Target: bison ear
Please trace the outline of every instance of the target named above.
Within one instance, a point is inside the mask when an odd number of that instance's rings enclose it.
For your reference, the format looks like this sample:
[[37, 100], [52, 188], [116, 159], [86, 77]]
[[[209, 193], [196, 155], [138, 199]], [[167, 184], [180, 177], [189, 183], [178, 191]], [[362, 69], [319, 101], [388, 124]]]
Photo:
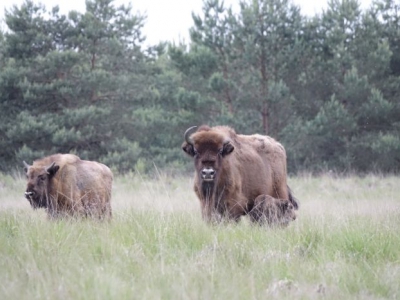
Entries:
[[227, 142], [223, 145], [222, 156], [225, 156], [233, 152], [234, 148], [234, 146], [229, 142]]
[[46, 170], [48, 174], [50, 177], [54, 176], [59, 169], [59, 166], [54, 163], [56, 162], [53, 162], [50, 166], [46, 168]]
[[193, 157], [194, 157], [195, 153], [193, 145], [186, 142], [185, 141], [182, 145], [182, 150], [188, 154], [189, 155]]

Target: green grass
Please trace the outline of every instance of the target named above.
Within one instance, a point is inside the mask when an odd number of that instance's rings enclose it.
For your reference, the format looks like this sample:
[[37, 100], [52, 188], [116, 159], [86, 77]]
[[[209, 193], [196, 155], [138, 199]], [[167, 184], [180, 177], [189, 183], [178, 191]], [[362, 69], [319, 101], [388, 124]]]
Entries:
[[400, 299], [400, 178], [392, 176], [343, 177], [327, 176], [315, 177], [304, 175], [290, 179], [289, 184], [301, 204], [297, 220], [283, 230], [254, 226], [246, 219], [238, 224], [208, 225], [201, 220], [198, 202], [191, 188], [191, 178], [169, 178], [163, 175], [153, 181], [135, 176], [116, 177], [113, 193], [113, 220], [102, 223], [91, 220], [71, 220], [49, 221], [43, 211], [33, 211], [23, 197], [25, 181], [0, 174], [0, 299], [389, 299]]

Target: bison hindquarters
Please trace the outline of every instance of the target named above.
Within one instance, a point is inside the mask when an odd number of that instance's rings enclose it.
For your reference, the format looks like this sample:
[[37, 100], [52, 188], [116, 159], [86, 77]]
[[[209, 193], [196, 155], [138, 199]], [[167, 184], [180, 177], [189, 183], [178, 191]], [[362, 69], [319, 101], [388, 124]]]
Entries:
[[296, 216], [293, 205], [288, 200], [278, 199], [272, 197], [268, 195], [259, 195], [255, 200], [253, 209], [249, 213], [251, 220], [260, 224], [266, 223], [270, 225], [286, 226], [291, 221], [296, 219]]

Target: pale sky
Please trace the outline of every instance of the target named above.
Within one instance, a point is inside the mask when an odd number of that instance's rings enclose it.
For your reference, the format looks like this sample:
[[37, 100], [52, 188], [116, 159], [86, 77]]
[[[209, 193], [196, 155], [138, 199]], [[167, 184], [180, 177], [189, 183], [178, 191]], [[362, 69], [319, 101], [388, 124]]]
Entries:
[[[147, 20], [143, 29], [143, 33], [146, 37], [146, 44], [152, 45], [156, 44], [160, 41], [173, 41], [177, 42], [182, 39], [187, 42], [189, 41], [189, 28], [193, 26], [193, 21], [191, 15], [191, 11], [201, 15], [202, 10], [203, 0], [116, 0], [114, 5], [132, 3], [132, 13], [138, 12], [147, 14]], [[40, 2], [44, 4], [49, 11], [53, 6], [59, 5], [62, 14], [66, 14], [72, 10], [77, 10], [83, 12], [85, 9], [85, 0], [33, 0], [37, 3]], [[300, 6], [304, 14], [311, 15], [321, 12], [327, 5], [328, 0], [292, 0], [295, 4]], [[24, 0], [0, 0], [0, 20], [2, 20], [4, 15], [4, 8], [9, 8], [14, 5], [21, 5]], [[225, 7], [229, 6], [238, 7], [239, 0], [225, 0]], [[370, 6], [373, 0], [358, 0], [364, 9]], [[3, 23], [1, 28], [5, 28]]]

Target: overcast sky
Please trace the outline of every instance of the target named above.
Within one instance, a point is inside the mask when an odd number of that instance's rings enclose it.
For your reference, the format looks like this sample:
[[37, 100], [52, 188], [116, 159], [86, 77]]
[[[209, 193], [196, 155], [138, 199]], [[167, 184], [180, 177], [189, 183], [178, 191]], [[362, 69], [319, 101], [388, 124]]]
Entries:
[[[201, 13], [203, 0], [115, 0], [116, 5], [132, 2], [133, 12], [138, 11], [147, 15], [147, 19], [142, 33], [146, 36], [146, 43], [153, 45], [161, 41], [174, 41], [178, 42], [181, 39], [188, 41], [188, 30], [193, 24], [190, 12]], [[69, 10], [77, 10], [83, 12], [85, 9], [85, 0], [34, 0], [34, 2], [40, 2], [44, 4], [48, 10], [54, 6], [59, 5], [61, 12], [66, 14]], [[328, 0], [293, 0], [293, 2], [301, 7], [304, 14], [311, 15], [321, 12], [322, 8], [326, 8]], [[13, 5], [20, 5], [25, 0], [0, 0], [0, 19], [3, 20], [4, 8], [9, 8]], [[238, 6], [239, 0], [224, 0], [226, 6]], [[372, 0], [359, 0], [363, 8], [368, 8]], [[2, 28], [5, 28], [3, 23]]]

